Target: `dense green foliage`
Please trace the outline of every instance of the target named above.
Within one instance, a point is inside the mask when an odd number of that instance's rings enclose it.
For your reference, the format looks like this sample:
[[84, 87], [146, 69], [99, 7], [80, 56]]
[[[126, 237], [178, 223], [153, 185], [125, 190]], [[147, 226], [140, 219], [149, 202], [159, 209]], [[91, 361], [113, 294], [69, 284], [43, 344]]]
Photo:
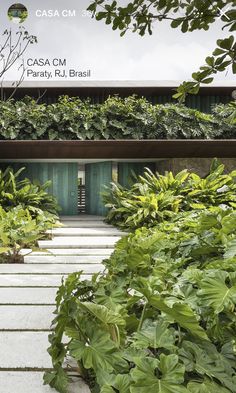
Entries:
[[18, 179], [24, 168], [14, 173], [9, 166], [5, 171], [0, 170], [0, 262], [7, 262], [16, 263], [23, 262], [23, 257], [21, 252], [23, 248], [36, 248], [36, 241], [44, 237], [47, 231], [58, 225], [58, 215], [57, 217], [58, 206], [55, 198], [51, 195], [47, 194], [46, 190], [50, 183], [48, 182], [43, 185], [31, 183], [29, 179], [20, 180]]
[[5, 210], [9, 210], [15, 207], [20, 205], [24, 209], [28, 209], [33, 216], [37, 215], [38, 211], [40, 213], [43, 211], [48, 214], [56, 215], [59, 208], [55, 197], [47, 193], [46, 189], [47, 190], [50, 185], [50, 181], [49, 181], [42, 185], [37, 182], [32, 183], [29, 179], [26, 178], [22, 180], [19, 180], [19, 176], [21, 175], [25, 168], [22, 168], [18, 171], [14, 173], [13, 169], [9, 167], [4, 171], [0, 169], [0, 204]]
[[60, 98], [57, 103], [46, 105], [37, 103], [28, 97], [20, 101], [11, 100], [6, 102], [0, 100], [0, 139], [20, 140], [33, 139], [43, 139], [56, 140], [77, 139], [81, 140], [90, 139], [172, 139], [178, 138], [183, 139], [197, 139], [236, 138], [236, 119], [235, 108], [229, 105], [221, 105], [219, 109], [215, 106], [214, 114], [207, 114], [179, 105], [170, 104], [162, 105], [153, 105], [144, 98], [139, 98], [132, 96], [124, 99], [117, 97], [111, 97], [101, 104], [92, 104], [89, 100], [83, 101], [78, 98], [70, 98], [65, 96]]
[[33, 218], [28, 209], [24, 209], [20, 205], [7, 211], [0, 207], [0, 262], [23, 263], [24, 259], [22, 252], [21, 254], [22, 249], [31, 247], [35, 248], [35, 242], [43, 237], [46, 231], [55, 225], [55, 220], [52, 215], [50, 216], [46, 215], [43, 211], [39, 212], [35, 218]]
[[70, 355], [78, 364], [75, 368], [89, 384], [93, 392], [110, 393], [236, 393], [236, 350], [235, 346], [236, 328], [236, 278], [235, 269], [236, 259], [235, 210], [224, 205], [199, 211], [172, 213], [171, 220], [165, 221], [154, 228], [142, 228], [117, 242], [115, 251], [110, 258], [104, 261], [106, 272], [100, 277], [94, 275], [91, 281], [80, 281], [80, 273], [71, 274], [60, 288], [57, 295], [56, 316], [53, 325], [55, 329], [51, 335], [49, 352], [52, 358], [54, 371], [45, 373], [44, 381], [62, 393], [67, 392], [68, 376], [62, 366], [66, 355]]
[[[146, 206], [147, 220], [134, 222], [135, 216], [131, 216], [130, 227], [140, 226], [135, 232], [124, 237], [118, 242], [110, 258], [103, 261], [104, 273], [93, 275], [91, 280], [80, 281], [81, 272], [69, 275], [58, 290], [53, 331], [49, 338], [50, 343], [49, 352], [52, 358], [54, 371], [45, 373], [44, 382], [62, 393], [68, 393], [69, 374], [64, 367], [65, 356], [71, 356], [76, 362], [69, 371], [77, 371], [89, 385], [93, 393], [207, 393], [236, 393], [236, 349], [235, 345], [236, 329], [236, 249], [235, 172], [223, 176], [224, 167], [215, 159], [208, 177], [204, 179], [184, 171], [174, 177], [171, 173], [161, 178], [148, 173], [143, 180], [142, 190], [154, 188], [156, 194], [165, 194], [159, 213], [155, 217], [149, 201]], [[178, 189], [177, 196], [182, 195], [176, 206], [182, 205], [181, 209], [171, 208], [174, 200], [169, 201], [168, 192]], [[148, 220], [152, 220], [153, 228], [141, 227], [148, 224]], [[142, 186], [136, 184], [137, 191]], [[185, 189], [188, 193], [180, 194]], [[198, 186], [194, 188], [192, 182]]]
[[221, 204], [236, 207], [236, 170], [228, 174], [224, 174], [224, 166], [214, 159], [211, 166], [209, 175], [202, 179], [200, 176], [187, 170], [182, 171], [175, 176], [170, 172], [165, 175], [153, 174], [148, 168], [143, 176], [139, 176], [137, 181], [132, 185], [130, 189], [126, 189], [118, 184], [112, 183], [112, 187], [103, 193], [103, 198], [109, 210], [106, 218], [107, 222], [125, 229], [134, 229], [143, 226], [151, 227], [164, 220], [172, 216], [172, 212], [188, 211], [195, 209], [204, 209], [211, 206], [218, 206]]

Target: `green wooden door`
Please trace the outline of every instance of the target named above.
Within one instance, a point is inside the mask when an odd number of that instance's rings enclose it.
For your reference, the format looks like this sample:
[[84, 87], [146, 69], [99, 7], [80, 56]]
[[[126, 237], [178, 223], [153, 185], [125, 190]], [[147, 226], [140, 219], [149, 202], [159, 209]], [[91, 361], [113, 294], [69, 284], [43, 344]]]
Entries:
[[33, 163], [8, 163], [15, 171], [23, 167], [27, 168], [21, 174], [20, 178], [28, 178], [32, 181], [39, 181], [40, 183], [44, 183], [49, 180], [52, 182], [48, 192], [54, 195], [57, 199], [58, 203], [62, 210], [58, 213], [61, 215], [78, 215], [78, 163], [49, 163], [35, 162]]
[[147, 167], [153, 171], [155, 172], [155, 162], [119, 162], [118, 165], [118, 182], [123, 186], [129, 188], [134, 182], [135, 181], [132, 175], [132, 171], [137, 175], [143, 175], [144, 171], [144, 168]]
[[107, 210], [104, 205], [100, 194], [104, 189], [104, 185], [108, 186], [112, 180], [112, 162], [99, 162], [97, 163], [85, 164], [85, 176], [86, 210], [87, 214], [99, 215], [104, 216]]

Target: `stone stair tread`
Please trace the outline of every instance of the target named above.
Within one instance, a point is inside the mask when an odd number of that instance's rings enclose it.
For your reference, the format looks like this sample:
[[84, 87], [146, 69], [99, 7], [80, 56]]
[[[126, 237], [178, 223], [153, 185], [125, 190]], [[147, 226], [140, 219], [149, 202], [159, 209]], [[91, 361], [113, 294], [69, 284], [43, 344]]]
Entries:
[[[66, 277], [66, 275], [60, 274], [7, 274], [1, 275], [0, 273], [0, 287], [55, 287], [59, 287], [61, 284], [62, 277]], [[91, 279], [91, 275], [81, 275], [81, 280]]]
[[[43, 385], [43, 372], [23, 371], [0, 371], [0, 391], [2, 391], [1, 387], [4, 388], [4, 393], [57, 393], [56, 389], [53, 389], [48, 386]], [[88, 387], [81, 379], [73, 378], [73, 380], [70, 384], [68, 388], [68, 393], [90, 393], [90, 389]], [[13, 391], [13, 386], [15, 386], [17, 390]]]
[[[80, 215], [78, 216], [67, 216], [61, 217], [63, 226], [52, 230], [53, 240], [41, 240], [38, 245], [42, 250], [28, 253], [32, 250], [21, 250], [25, 260], [25, 264], [0, 264], [0, 347], [1, 351], [0, 366], [0, 393], [3, 389], [5, 393], [23, 393], [45, 393], [56, 392], [55, 390], [43, 385], [43, 370], [52, 368], [51, 360], [47, 350], [49, 346], [48, 337], [54, 315], [56, 293], [63, 277], [77, 271], [84, 271], [80, 279], [90, 279], [92, 274], [104, 271], [103, 260], [108, 258], [113, 253], [115, 244], [125, 233], [103, 222], [104, 217], [96, 216]], [[75, 378], [68, 388], [68, 393], [91, 393], [88, 387], [81, 379]]]
[[58, 236], [51, 240], [42, 240], [38, 242], [39, 246], [39, 248], [81, 248], [107, 248], [114, 247], [115, 243], [120, 239], [120, 236], [107, 236], [85, 237], [72, 236], [68, 237]]
[[121, 236], [125, 235], [125, 233], [116, 229], [112, 228], [89, 228], [77, 227], [71, 228], [64, 227], [60, 228], [56, 228], [50, 231], [47, 232], [54, 235], [52, 236]]
[[82, 249], [84, 248], [72, 249], [65, 248], [57, 249], [51, 249], [49, 248], [44, 251], [46, 252], [40, 251], [36, 251], [29, 254], [31, 256], [36, 255], [34, 256], [48, 255], [46, 256], [55, 255], [61, 256], [65, 255], [90, 256], [95, 255], [93, 256], [105, 255], [106, 257], [110, 256], [114, 249], [115, 248], [103, 248], [97, 249], [99, 248], [89, 249], [90, 248]]
[[55, 300], [57, 288], [23, 288], [25, 287], [17, 288], [0, 288], [0, 304], [30, 304], [34, 305], [35, 304], [55, 304]]
[[67, 274], [82, 270], [86, 274], [91, 274], [99, 272], [104, 270], [104, 266], [97, 264], [64, 264], [66, 265], [60, 264], [0, 264], [0, 274], [29, 274]]
[[101, 216], [90, 215], [82, 214], [81, 215], [69, 216], [60, 216], [60, 221], [63, 222], [68, 220], [73, 221], [79, 221], [77, 222], [86, 221], [103, 221], [105, 217]]
[[24, 263], [29, 264], [35, 264], [33, 263], [40, 264], [48, 264], [52, 263], [65, 264], [97, 264], [97, 263], [101, 264], [104, 259], [105, 259], [109, 257], [105, 255], [97, 256], [72, 256], [74, 255], [68, 256], [53, 256], [55, 255], [50, 256], [46, 255], [42, 256], [36, 256], [32, 255], [34, 256], [28, 256], [24, 258]]
[[21, 332], [18, 331], [14, 332], [0, 332], [0, 345], [1, 351], [0, 364], [0, 368], [8, 369], [19, 368], [35, 368], [44, 369], [52, 367], [50, 356], [47, 352], [47, 348], [49, 347], [48, 336], [48, 332]]
[[78, 224], [78, 221], [72, 220], [64, 220], [66, 221], [62, 221], [63, 226], [69, 228], [107, 228], [113, 228], [114, 230], [114, 227], [105, 223], [104, 223], [101, 221], [80, 221]]
[[0, 312], [1, 316], [0, 321], [0, 330], [12, 330], [10, 329], [19, 330], [49, 330], [51, 326], [51, 322], [55, 316], [53, 314], [54, 309], [55, 311], [55, 306], [44, 306], [26, 305], [28, 306], [10, 305], [12, 306], [6, 305], [8, 306], [0, 306]]

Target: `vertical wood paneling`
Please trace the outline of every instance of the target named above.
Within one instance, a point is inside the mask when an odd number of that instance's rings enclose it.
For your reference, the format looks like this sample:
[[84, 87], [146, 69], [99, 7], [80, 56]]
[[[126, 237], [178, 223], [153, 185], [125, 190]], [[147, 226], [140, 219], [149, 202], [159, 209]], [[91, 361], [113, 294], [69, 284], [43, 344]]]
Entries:
[[112, 162], [99, 162], [97, 163], [85, 164], [85, 182], [86, 204], [86, 213], [91, 214], [104, 216], [108, 210], [105, 207], [100, 193], [104, 190], [105, 185], [109, 186], [109, 185], [112, 180]]
[[51, 185], [48, 192], [55, 196], [61, 208], [60, 214], [65, 215], [78, 215], [78, 163], [48, 163], [36, 162], [34, 163], [8, 163], [15, 171], [25, 166], [25, 169], [20, 176], [21, 179], [28, 178], [32, 181], [37, 182], [44, 183], [49, 180], [51, 181]]

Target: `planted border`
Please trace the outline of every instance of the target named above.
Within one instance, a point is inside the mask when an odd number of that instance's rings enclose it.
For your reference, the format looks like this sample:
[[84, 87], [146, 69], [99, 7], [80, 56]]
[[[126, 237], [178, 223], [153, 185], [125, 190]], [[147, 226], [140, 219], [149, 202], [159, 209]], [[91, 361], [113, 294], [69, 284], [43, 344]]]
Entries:
[[11, 100], [6, 102], [0, 101], [0, 140], [76, 140], [127, 139], [221, 139], [236, 138], [236, 108], [235, 103], [224, 105], [219, 105], [213, 108], [213, 114], [206, 114], [179, 104], [153, 105], [144, 98], [139, 98], [132, 96], [123, 99], [117, 96], [109, 97], [103, 104], [92, 104], [89, 99], [83, 101], [78, 98], [71, 98], [62, 95], [56, 103], [48, 105], [44, 104], [39, 104], [28, 96], [19, 101]]
[[[183, 205], [182, 211], [173, 211], [168, 204], [161, 210], [167, 214], [160, 219], [156, 216], [156, 225], [150, 228], [140, 226], [135, 232], [122, 238], [116, 245], [114, 253], [102, 263], [107, 272], [93, 275], [91, 280], [81, 281], [81, 272], [70, 274], [57, 292], [55, 318], [52, 325], [54, 331], [49, 335], [50, 346], [48, 351], [52, 359], [53, 371], [45, 373], [44, 382], [62, 393], [68, 393], [68, 386], [71, 372], [76, 372], [88, 383], [93, 393], [236, 393], [236, 351], [235, 347], [236, 327], [236, 238], [235, 231], [236, 215], [234, 203], [230, 206], [235, 190], [226, 188], [222, 165], [215, 160], [212, 164], [208, 180], [212, 181], [210, 189], [205, 180], [197, 177], [200, 187], [201, 204]], [[162, 190], [171, 185], [183, 187], [183, 172], [177, 178], [180, 182], [167, 175], [161, 183]], [[64, 360], [69, 354], [75, 361], [73, 367], [65, 370]], [[149, 209], [149, 219], [155, 219], [153, 211]], [[222, 191], [227, 196], [216, 198]], [[149, 186], [155, 181], [152, 177]], [[203, 196], [207, 205], [203, 205]]]

